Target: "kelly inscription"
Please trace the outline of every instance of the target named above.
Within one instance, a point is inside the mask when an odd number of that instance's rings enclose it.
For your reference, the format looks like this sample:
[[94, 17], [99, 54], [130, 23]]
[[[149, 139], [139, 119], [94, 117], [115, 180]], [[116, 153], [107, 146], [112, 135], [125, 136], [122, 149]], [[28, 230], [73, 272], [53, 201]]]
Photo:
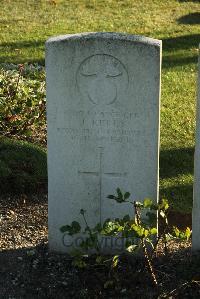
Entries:
[[108, 111], [96, 111], [64, 111], [64, 119], [63, 123], [57, 126], [57, 131], [62, 134], [67, 138], [71, 140], [90, 141], [98, 141], [116, 143], [127, 143], [134, 142], [135, 138], [138, 138], [141, 133], [141, 128], [133, 125], [133, 120], [137, 119], [138, 116], [137, 113], [133, 112]]

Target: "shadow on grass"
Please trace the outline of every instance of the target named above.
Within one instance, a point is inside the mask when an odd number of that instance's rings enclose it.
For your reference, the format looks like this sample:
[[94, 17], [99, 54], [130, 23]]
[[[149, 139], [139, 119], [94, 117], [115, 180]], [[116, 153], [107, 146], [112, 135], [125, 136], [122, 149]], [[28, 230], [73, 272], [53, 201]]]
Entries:
[[[200, 38], [200, 34], [190, 34], [192, 35], [187, 35], [175, 37], [171, 38], [163, 39], [163, 51], [164, 55], [163, 62], [163, 67], [171, 67], [188, 64], [192, 63], [196, 63], [197, 59], [197, 54], [188, 56], [184, 53], [182, 56], [178, 56], [174, 53], [170, 54], [179, 50], [189, 50], [193, 48], [198, 48]], [[7, 53], [9, 53], [9, 56], [4, 55], [0, 56], [0, 63], [8, 62], [21, 63], [27, 62], [34, 63], [38, 63], [44, 66], [44, 58], [38, 59], [31, 57], [31, 54], [34, 55], [34, 53], [32, 54], [31, 50], [35, 52], [38, 47], [44, 51], [45, 40], [36, 41], [34, 40], [32, 41], [24, 41], [10, 42], [2, 43], [0, 47], [7, 49]], [[19, 52], [25, 50], [30, 50], [30, 54], [25, 58]], [[170, 55], [165, 56], [165, 52], [169, 53]], [[26, 55], [28, 54], [23, 54]]]
[[0, 194], [9, 193], [36, 193], [42, 190], [46, 192], [47, 188], [47, 167], [46, 154], [45, 150], [39, 147], [29, 143], [16, 141], [5, 138], [0, 138]]
[[200, 38], [200, 34], [192, 34], [190, 35], [185, 35], [171, 38], [163, 39], [163, 48], [165, 51], [169, 51], [174, 50], [174, 51], [179, 50], [185, 50], [193, 48], [198, 48]]
[[12, 49], [19, 49], [26, 48], [39, 47], [44, 46], [45, 42], [45, 40], [39, 40], [35, 41], [37, 40], [34, 40], [30, 41], [21, 41], [9, 42], [1, 43], [1, 47], [8, 47]]
[[[38, 59], [31, 57], [32, 52], [31, 51], [31, 50], [35, 52], [36, 50], [40, 48], [44, 51], [45, 43], [46, 40], [42, 40], [38, 41], [32, 40], [34, 41], [25, 41], [9, 42], [1, 43], [0, 45], [2, 49], [6, 49], [6, 52], [9, 53], [9, 56], [5, 55], [1, 55], [0, 58], [0, 63], [6, 63], [4, 62], [12, 63], [16, 63], [16, 64], [28, 62], [33, 63], [37, 63], [41, 65], [45, 65], [45, 60], [44, 58]], [[30, 54], [24, 58], [22, 54], [20, 52], [24, 50], [29, 50]], [[25, 55], [27, 55], [28, 54], [23, 54]]]
[[182, 214], [190, 214], [192, 210], [193, 200], [193, 185], [191, 184], [186, 184], [184, 185], [179, 185], [168, 187], [160, 187], [160, 193], [159, 191], [160, 198], [165, 198], [169, 201], [170, 209], [170, 210], [174, 211], [179, 212]]
[[[184, 175], [189, 175], [193, 174], [194, 162], [194, 148], [181, 148], [176, 149], [172, 149], [166, 150], [161, 151], [160, 156], [160, 179], [175, 179]], [[162, 181], [160, 188], [160, 198], [164, 197], [168, 199], [172, 210], [180, 211], [185, 212], [191, 212], [192, 208], [193, 190], [193, 185], [187, 182], [185, 183], [180, 179], [176, 185], [168, 187], [162, 186]]]
[[161, 150], [160, 155], [160, 178], [162, 179], [167, 178], [176, 177], [179, 175], [187, 174], [191, 174], [193, 173], [194, 163], [194, 148], [189, 147], [191, 148], [179, 148], [175, 149]]
[[10, 64], [21, 64], [25, 63], [32, 64], [37, 64], [41, 66], [45, 66], [45, 59], [41, 58], [42, 59], [23, 58], [19, 58], [19, 55], [15, 54], [17, 55], [13, 55], [9, 57], [5, 56], [0, 56], [0, 64], [5, 64], [3, 63]]
[[167, 55], [168, 56], [164, 56], [162, 60], [162, 68], [165, 69], [171, 68], [184, 66], [192, 64], [195, 64], [197, 67], [198, 59], [198, 55], [189, 56], [185, 57], [186, 56]]
[[[169, 68], [186, 65], [189, 64], [197, 64], [198, 60], [198, 52], [197, 50], [195, 55], [194, 52], [187, 53], [184, 52], [192, 49], [198, 49], [200, 37], [200, 34], [194, 34], [192, 35], [188, 35], [176, 37], [165, 39], [163, 39], [163, 62], [162, 67], [165, 68]], [[175, 53], [178, 51], [185, 51], [183, 52], [181, 53]]]
[[181, 17], [176, 21], [180, 24], [189, 24], [191, 25], [200, 24], [200, 13], [198, 12], [194, 13], [191, 13]]

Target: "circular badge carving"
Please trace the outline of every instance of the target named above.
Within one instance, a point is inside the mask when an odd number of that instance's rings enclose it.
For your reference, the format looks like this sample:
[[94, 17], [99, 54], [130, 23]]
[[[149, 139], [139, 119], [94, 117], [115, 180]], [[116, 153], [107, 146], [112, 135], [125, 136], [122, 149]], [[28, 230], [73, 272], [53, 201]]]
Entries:
[[102, 54], [98, 54], [89, 57], [84, 60], [80, 65], [77, 72], [77, 83], [80, 93], [88, 98], [93, 104], [102, 105], [109, 105], [115, 102], [119, 95], [127, 89], [128, 81], [128, 75], [126, 69], [122, 63], [117, 59], [110, 55]]

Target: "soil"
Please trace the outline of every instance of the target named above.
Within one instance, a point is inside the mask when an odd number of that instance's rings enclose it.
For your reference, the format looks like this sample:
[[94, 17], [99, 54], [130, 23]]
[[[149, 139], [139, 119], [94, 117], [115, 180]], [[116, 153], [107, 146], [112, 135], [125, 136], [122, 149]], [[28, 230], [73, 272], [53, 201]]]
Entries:
[[[167, 252], [162, 244], [159, 244], [157, 257], [154, 258], [153, 263], [154, 271], [158, 281], [158, 286], [155, 286], [150, 275], [146, 269], [144, 261], [141, 256], [131, 257], [126, 255], [121, 256], [119, 264], [115, 269], [111, 268], [109, 261], [101, 263], [97, 265], [94, 264], [94, 256], [87, 258], [87, 266], [84, 268], [78, 268], [74, 266], [71, 258], [67, 255], [52, 254], [48, 252], [47, 225], [47, 197], [45, 193], [44, 195], [30, 196], [23, 195], [15, 197], [11, 197], [7, 196], [0, 198], [0, 222], [1, 226], [0, 231], [0, 298], [4, 299], [27, 298], [99, 298], [200, 298], [200, 256], [191, 254], [191, 243], [173, 241], [169, 242]], [[172, 225], [179, 225], [181, 222], [181, 227], [191, 226], [191, 215], [185, 215], [178, 213], [170, 212], [169, 218]], [[111, 258], [107, 256], [107, 261]]]

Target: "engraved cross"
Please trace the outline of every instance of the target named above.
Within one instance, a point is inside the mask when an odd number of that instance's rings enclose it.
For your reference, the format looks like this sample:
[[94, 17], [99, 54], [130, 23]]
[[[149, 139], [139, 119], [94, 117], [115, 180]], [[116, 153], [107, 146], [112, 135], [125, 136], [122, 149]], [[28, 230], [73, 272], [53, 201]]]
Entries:
[[103, 147], [99, 147], [99, 171], [78, 171], [79, 174], [88, 175], [99, 176], [100, 184], [100, 193], [101, 195], [102, 181], [102, 176], [105, 175], [111, 177], [126, 177], [127, 175], [127, 173], [125, 172], [104, 172], [102, 168], [103, 154]]

